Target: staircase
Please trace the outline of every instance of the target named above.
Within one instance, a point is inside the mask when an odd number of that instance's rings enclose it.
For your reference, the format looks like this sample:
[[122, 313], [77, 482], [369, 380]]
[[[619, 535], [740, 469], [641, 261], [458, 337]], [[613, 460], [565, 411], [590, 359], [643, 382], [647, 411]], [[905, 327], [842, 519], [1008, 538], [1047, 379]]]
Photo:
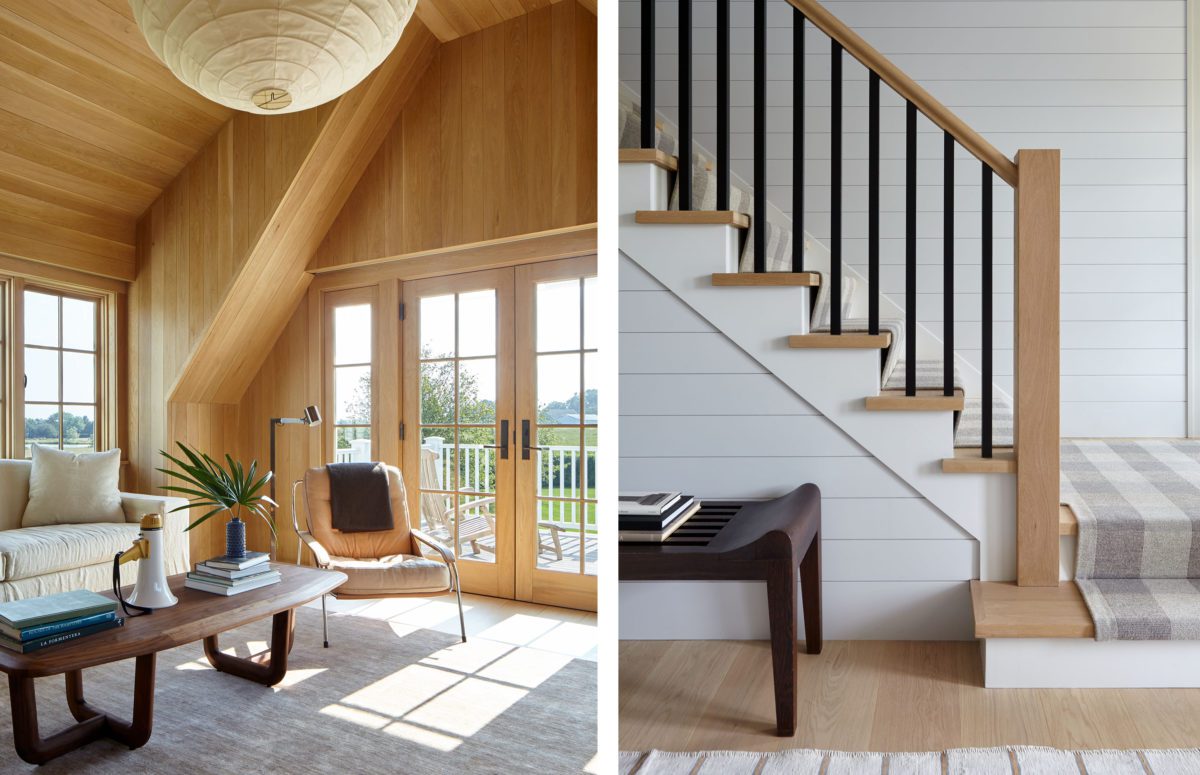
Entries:
[[[620, 252], [979, 542], [976, 581], [970, 583], [977, 638], [1039, 638], [1050, 621], [1054, 636], [1087, 637], [1074, 585], [1059, 586], [1060, 518], [1058, 482], [1058, 151], [1022, 151], [1011, 161], [813, 0], [758, 0], [755, 4], [754, 111], [754, 179], [745, 184], [729, 171], [729, 2], [717, 2], [717, 149], [712, 155], [691, 140], [691, 0], [679, 0], [679, 127], [672, 127], [654, 111], [654, 0], [644, 0], [641, 94], [628, 96], [622, 110], [622, 143], [620, 158]], [[953, 293], [944, 294], [945, 339], [938, 339], [920, 325], [916, 305], [916, 116], [921, 113], [944, 131], [944, 190], [954, 192], [954, 149], [963, 147], [980, 161], [982, 236], [982, 368], [977, 371], [956, 352]], [[803, 231], [804, 133], [793, 133], [793, 223], [767, 201], [765, 3], [786, 1], [793, 7], [795, 25], [794, 126], [804, 127], [804, 27], [810, 23], [831, 38], [832, 236], [827, 247]], [[870, 71], [868, 270], [865, 278], [843, 261], [841, 195], [842, 57], [853, 56]], [[885, 84], [906, 100], [906, 277], [904, 299], [892, 300], [879, 291], [879, 89]], [[993, 387], [991, 258], [993, 179], [1015, 189], [1015, 394], [1010, 397]], [[948, 194], [944, 214], [943, 287], [954, 288], [954, 197]]]

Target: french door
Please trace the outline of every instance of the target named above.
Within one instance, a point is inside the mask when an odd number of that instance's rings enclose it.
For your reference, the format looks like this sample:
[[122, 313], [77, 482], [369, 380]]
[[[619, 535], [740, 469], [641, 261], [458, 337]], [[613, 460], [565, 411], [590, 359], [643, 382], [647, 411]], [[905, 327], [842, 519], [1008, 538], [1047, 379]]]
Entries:
[[587, 389], [595, 348], [586, 321], [595, 268], [594, 256], [412, 281], [404, 283], [405, 318], [403, 347], [404, 465], [413, 521], [456, 553], [464, 591], [595, 610], [596, 524], [594, 485], [596, 423], [595, 392]]

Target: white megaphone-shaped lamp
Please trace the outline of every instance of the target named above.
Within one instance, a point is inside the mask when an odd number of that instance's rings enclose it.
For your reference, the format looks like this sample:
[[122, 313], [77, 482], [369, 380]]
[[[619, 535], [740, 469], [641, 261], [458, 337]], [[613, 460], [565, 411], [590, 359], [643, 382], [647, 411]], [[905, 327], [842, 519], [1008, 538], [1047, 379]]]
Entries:
[[140, 520], [141, 534], [130, 549], [117, 557], [116, 562], [117, 566], [132, 560], [140, 560], [134, 591], [125, 602], [131, 607], [150, 609], [164, 608], [175, 605], [178, 601], [169, 588], [164, 566], [163, 527], [163, 517], [159, 514], [152, 513], [143, 515]]

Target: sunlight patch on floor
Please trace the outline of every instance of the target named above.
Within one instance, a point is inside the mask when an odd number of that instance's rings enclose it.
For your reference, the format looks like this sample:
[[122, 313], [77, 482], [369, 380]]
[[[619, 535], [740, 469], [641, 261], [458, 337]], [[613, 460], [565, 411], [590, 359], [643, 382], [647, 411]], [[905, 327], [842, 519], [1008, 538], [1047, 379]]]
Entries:
[[557, 626], [561, 623], [555, 620], [521, 614], [515, 614], [492, 626], [479, 633], [480, 637], [517, 645], [527, 645]]
[[370, 712], [337, 704], [333, 704], [321, 709], [320, 713], [348, 722], [357, 726], [376, 730], [381, 730], [393, 720]]
[[273, 691], [278, 692], [283, 691], [327, 670], [327, 668], [289, 668], [283, 679], [277, 684], [271, 687]]
[[519, 647], [479, 672], [479, 677], [503, 682], [531, 689], [535, 688], [547, 680], [572, 661], [572, 657], [565, 654], [558, 654], [529, 648]]
[[462, 675], [417, 664], [405, 667], [343, 698], [340, 702], [397, 719], [446, 690], [462, 679]]
[[175, 669], [183, 671], [210, 670], [215, 669], [203, 658], [190, 661], [177, 665]]
[[432, 730], [398, 721], [386, 726], [383, 731], [387, 734], [400, 738], [444, 752], [451, 752], [462, 743], [461, 739], [442, 734]]
[[[458, 608], [456, 603], [439, 600], [425, 600], [422, 605], [416, 606], [395, 612], [384, 618], [407, 625], [431, 629], [441, 624], [452, 621], [458, 627]], [[468, 607], [464, 605], [464, 613]]]
[[479, 638], [474, 638], [465, 643], [459, 643], [438, 651], [421, 660], [421, 664], [466, 673], [475, 673], [498, 659], [511, 650], [513, 646]]
[[406, 720], [454, 734], [466, 737], [474, 735], [528, 694], [527, 690], [515, 688], [476, 678], [468, 677], [406, 716]]
[[529, 647], [566, 654], [578, 657], [585, 655], [595, 647], [597, 640], [596, 627], [592, 626], [568, 622], [562, 622], [548, 632], [529, 643]]

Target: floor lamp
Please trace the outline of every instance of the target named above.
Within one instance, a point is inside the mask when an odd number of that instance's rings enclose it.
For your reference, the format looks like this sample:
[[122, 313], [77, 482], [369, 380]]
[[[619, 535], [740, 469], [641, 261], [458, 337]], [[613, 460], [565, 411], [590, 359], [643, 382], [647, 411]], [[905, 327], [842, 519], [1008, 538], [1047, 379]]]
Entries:
[[[269, 448], [271, 477], [270, 484], [270, 495], [272, 502], [276, 502], [276, 430], [278, 426], [295, 424], [313, 427], [321, 425], [322, 419], [319, 409], [314, 404], [305, 408], [304, 417], [294, 418], [284, 418], [276, 417], [270, 418], [270, 441]], [[271, 558], [275, 560], [275, 539], [272, 535], [272, 543]], [[274, 516], [276, 507], [272, 505], [272, 515]]]

